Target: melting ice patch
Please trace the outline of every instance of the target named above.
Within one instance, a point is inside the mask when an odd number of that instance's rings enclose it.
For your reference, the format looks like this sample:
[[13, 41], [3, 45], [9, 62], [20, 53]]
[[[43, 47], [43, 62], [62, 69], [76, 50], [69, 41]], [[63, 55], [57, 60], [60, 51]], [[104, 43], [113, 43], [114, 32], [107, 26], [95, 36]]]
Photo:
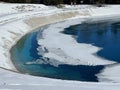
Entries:
[[64, 31], [64, 28], [66, 28], [72, 25], [80, 24], [82, 22], [79, 20], [73, 20], [71, 21], [65, 21], [63, 22], [50, 25], [39, 33], [38, 36], [38, 44], [40, 45], [38, 49], [39, 55], [41, 56], [42, 54], [42, 59], [45, 59], [43, 60], [39, 59], [34, 62], [30, 62], [33, 63], [44, 63], [49, 64], [47, 63], [54, 65], [54, 66], [58, 66], [60, 64], [78, 65], [102, 65], [114, 63], [114, 62], [104, 59], [95, 55], [95, 53], [99, 51], [102, 48], [100, 48], [93, 46], [90, 44], [77, 43], [75, 39], [71, 36], [73, 35], [67, 35], [60, 32]]

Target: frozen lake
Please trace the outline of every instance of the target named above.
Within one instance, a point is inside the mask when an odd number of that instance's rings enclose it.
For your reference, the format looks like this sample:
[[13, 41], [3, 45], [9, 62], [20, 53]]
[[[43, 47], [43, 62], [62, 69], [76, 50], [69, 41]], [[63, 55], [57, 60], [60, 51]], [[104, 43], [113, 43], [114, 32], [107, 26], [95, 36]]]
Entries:
[[[44, 47], [39, 43], [38, 42], [38, 38], [43, 39], [42, 34], [44, 31], [45, 30], [41, 31], [38, 30], [38, 31], [31, 33], [25, 36], [13, 47], [11, 51], [12, 55], [12, 59], [14, 64], [18, 70], [22, 73], [27, 73], [33, 75], [46, 77], [53, 78], [68, 80], [90, 81], [94, 82], [98, 82], [98, 79], [96, 75], [100, 73], [101, 69], [102, 71], [106, 65], [93, 65], [95, 66], [87, 65], [73, 65], [61, 63], [61, 62], [56, 60], [53, 58], [44, 57], [44, 53], [47, 53], [51, 51], [48, 48]], [[106, 21], [104, 22], [100, 22], [84, 23], [70, 26], [70, 27], [64, 29], [63, 31], [59, 32], [60, 33], [64, 35], [69, 35], [79, 44], [83, 43], [88, 44], [101, 48], [98, 52], [95, 53], [95, 55], [99, 56], [99, 57], [107, 59], [112, 61], [116, 61], [118, 64], [120, 60], [119, 52], [120, 54], [120, 22], [111, 22]], [[62, 49], [60, 48], [56, 49], [58, 50], [58, 51]], [[68, 52], [72, 54], [74, 52]], [[55, 62], [54, 64], [53, 66], [53, 62]], [[67, 59], [66, 55], [65, 58]]]

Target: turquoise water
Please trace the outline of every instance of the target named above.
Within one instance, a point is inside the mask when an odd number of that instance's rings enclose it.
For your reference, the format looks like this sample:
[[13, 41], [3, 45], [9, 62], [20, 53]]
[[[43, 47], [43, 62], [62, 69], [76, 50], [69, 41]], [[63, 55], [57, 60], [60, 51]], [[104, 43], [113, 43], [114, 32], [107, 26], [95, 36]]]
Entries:
[[[31, 64], [25, 64], [28, 62], [32, 62], [38, 60], [36, 59], [40, 59], [43, 60], [42, 55], [38, 55], [38, 53], [37, 49], [39, 46], [37, 40], [37, 35], [40, 34], [39, 29], [38, 31], [31, 33], [25, 36], [13, 47], [11, 51], [12, 57], [13, 62], [17, 69], [22, 73], [27, 73], [33, 75], [45, 77], [61, 79], [68, 80], [90, 81], [94, 82], [98, 82], [98, 78], [97, 78], [96, 74], [100, 73], [100, 71], [106, 66], [100, 65], [96, 66], [78, 65], [65, 65], [67, 64], [60, 65], [57, 67], [53, 66], [49, 64], [41, 64], [37, 63]], [[103, 49], [96, 53], [100, 56], [119, 63], [120, 59], [120, 36], [120, 23], [118, 22], [112, 23], [114, 22], [95, 22], [93, 23], [85, 23], [78, 25], [71, 26], [68, 28], [64, 29], [64, 31], [59, 33], [63, 33], [67, 35], [73, 35], [75, 40], [79, 43], [84, 43], [91, 44], [95, 46], [103, 48]]]

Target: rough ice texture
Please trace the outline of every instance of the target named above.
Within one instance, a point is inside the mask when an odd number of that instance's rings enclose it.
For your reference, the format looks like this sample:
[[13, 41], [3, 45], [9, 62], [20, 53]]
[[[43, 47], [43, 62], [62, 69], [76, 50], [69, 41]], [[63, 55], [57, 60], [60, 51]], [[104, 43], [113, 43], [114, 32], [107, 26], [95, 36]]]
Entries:
[[[0, 67], [5, 68], [11, 70], [15, 70], [15, 68], [11, 61], [10, 55], [9, 51], [14, 44], [23, 36], [27, 33], [28, 33], [34, 30], [39, 27], [44, 25], [61, 21], [69, 19], [82, 18], [86, 18], [86, 20], [93, 20], [90, 18], [96, 18], [101, 19], [101, 17], [105, 17], [104, 19], [112, 17], [119, 17], [120, 13], [119, 10], [120, 6], [119, 5], [115, 6], [114, 5], [110, 6], [109, 5], [105, 7], [84, 6], [80, 5], [81, 6], [70, 7], [72, 6], [66, 6], [63, 8], [59, 9], [55, 7], [46, 6], [42, 5], [35, 5], [25, 4], [24, 6], [21, 4], [2, 4], [1, 2], [0, 7]], [[7, 71], [3, 69], [0, 69], [0, 85], [3, 87], [0, 87], [0, 89], [12, 89], [32, 90], [36, 89], [37, 90], [50, 90], [48, 89], [57, 90], [69, 90], [67, 89], [71, 90], [75, 89], [78, 90], [82, 89], [83, 90], [107, 90], [105, 89], [114, 90], [119, 90], [120, 88], [120, 84], [108, 83], [92, 83], [67, 81], [51, 79], [39, 77], [31, 76], [27, 75], [23, 75], [18, 73]], [[99, 50], [98, 48], [91, 46], [82, 44], [84, 45], [81, 45], [85, 48], [86, 46], [94, 48], [93, 50], [91, 49], [92, 50], [88, 49], [92, 52]], [[71, 41], [65, 42], [67, 43], [71, 42], [75, 42], [71, 37], [67, 37]], [[65, 53], [69, 54], [66, 52], [65, 52]], [[51, 54], [47, 55], [50, 56], [50, 55]]]

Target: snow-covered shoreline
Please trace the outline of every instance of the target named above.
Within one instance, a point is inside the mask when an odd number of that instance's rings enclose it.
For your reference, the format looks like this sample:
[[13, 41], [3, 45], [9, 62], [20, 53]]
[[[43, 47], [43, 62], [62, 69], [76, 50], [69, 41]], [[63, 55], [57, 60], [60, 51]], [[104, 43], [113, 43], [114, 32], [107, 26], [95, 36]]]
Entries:
[[[92, 8], [87, 8], [79, 9], [80, 5], [77, 9], [72, 9], [71, 11], [71, 7], [68, 7], [61, 9], [54, 8], [52, 7], [53, 10], [47, 9], [50, 7], [45, 7], [40, 10], [38, 8], [38, 11], [34, 11], [34, 10], [29, 12], [23, 11], [24, 14], [20, 14], [22, 13], [20, 12], [16, 14], [16, 11], [13, 15], [12, 10], [6, 17], [6, 13], [2, 14], [2, 8], [0, 11], [0, 20], [0, 58], [1, 62], [0, 63], [0, 67], [15, 71], [17, 70], [15, 68], [11, 61], [10, 53], [10, 49], [15, 45], [20, 38], [26, 34], [31, 32], [42, 26], [49, 24], [67, 20], [79, 19], [81, 20], [86, 19], [84, 20], [89, 20], [93, 18], [99, 19], [103, 18], [104, 19], [114, 17], [116, 18], [120, 16], [120, 14], [119, 10], [120, 6], [116, 6], [112, 5], [114, 6], [101, 7], [97, 8], [90, 7]], [[5, 77], [2, 79], [1, 79], [0, 83], [4, 82], [4, 79], [6, 78], [9, 80], [5, 80], [5, 81], [9, 86], [11, 82], [14, 86], [16, 82], [17, 85], [27, 85], [24, 83], [29, 82], [26, 80], [33, 81], [34, 81], [33, 85], [34, 84], [36, 85], [41, 82], [38, 80], [41, 80], [45, 82], [54, 82], [53, 84], [57, 82], [58, 83], [62, 83], [61, 86], [63, 85], [67, 85], [62, 89], [66, 89], [67, 88], [66, 86], [70, 86], [69, 82], [73, 84], [73, 87], [70, 89], [72, 90], [74, 86], [78, 90], [81, 88], [83, 90], [88, 90], [86, 89], [93, 90], [98, 90], [96, 89], [102, 90], [106, 90], [106, 88], [112, 90], [119, 90], [120, 88], [119, 84], [111, 84], [110, 85], [105, 83], [104, 87], [99, 87], [100, 84], [100, 86], [104, 85], [99, 83], [98, 84], [94, 83], [90, 84], [90, 83], [73, 82], [69, 81], [65, 81], [43, 78], [38, 79], [38, 77], [36, 77], [32, 76], [33, 79], [29, 79], [32, 77], [28, 75], [28, 79], [26, 79], [27, 77], [27, 75], [21, 75], [20, 76], [22, 79], [19, 78], [18, 80], [15, 79], [17, 79], [17, 75], [19, 75], [19, 74], [14, 74], [14, 72], [10, 72], [0, 69], [2, 71], [0, 74], [4, 76], [1, 77]], [[49, 85], [43, 85], [44, 88], [49, 89], [48, 87], [51, 87], [49, 83], [47, 84]], [[76, 85], [83, 85], [83, 87], [76, 87]], [[5, 76], [2, 74], [10, 74], [7, 76]], [[4, 6], [1, 8], [7, 7], [3, 5], [5, 4], [0, 4]], [[86, 86], [86, 83], [89, 87], [88, 88], [84, 86]], [[17, 80], [16, 81], [11, 81], [13, 80], [12, 79]], [[113, 85], [113, 88], [109, 86]], [[60, 85], [56, 85], [55, 87], [58, 88], [56, 87]], [[45, 12], [48, 10], [50, 12]], [[37, 82], [36, 84], [35, 82], [36, 80]], [[58, 90], [61, 88], [56, 89]], [[21, 82], [23, 81], [24, 79], [24, 82]], [[35, 6], [37, 7], [36, 4]], [[43, 84], [45, 83], [40, 83]], [[86, 7], [88, 7], [87, 5]], [[23, 80], [21, 81], [19, 80]], [[106, 18], [105, 17], [106, 15]]]

